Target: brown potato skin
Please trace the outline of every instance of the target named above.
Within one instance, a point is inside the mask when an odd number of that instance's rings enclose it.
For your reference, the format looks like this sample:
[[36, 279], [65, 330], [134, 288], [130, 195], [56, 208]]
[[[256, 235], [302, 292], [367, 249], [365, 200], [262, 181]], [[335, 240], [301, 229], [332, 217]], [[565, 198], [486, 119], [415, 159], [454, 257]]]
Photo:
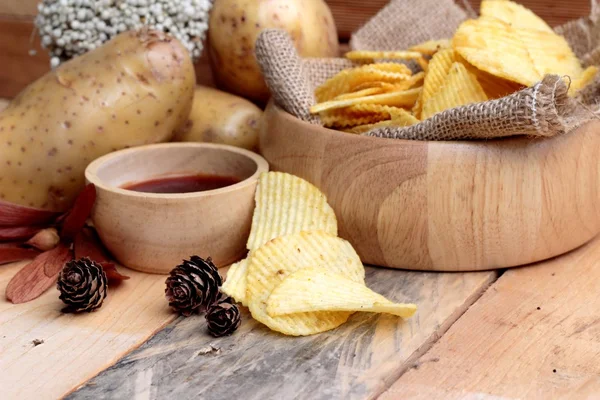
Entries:
[[0, 115], [0, 200], [46, 210], [61, 211], [67, 210], [85, 184], [84, 170], [92, 160], [107, 153], [123, 148], [152, 143], [168, 141], [186, 121], [192, 104], [195, 78], [193, 65], [186, 49], [176, 40], [156, 31], [143, 30], [136, 32], [125, 32], [95, 50], [65, 63], [28, 86]]
[[225, 144], [256, 151], [258, 147], [258, 135], [260, 121], [263, 113], [261, 109], [251, 102], [241, 97], [212, 88], [204, 86], [197, 86], [194, 95], [194, 100], [188, 121], [185, 127], [176, 134], [175, 141], [203, 142]]
[[257, 102], [263, 103], [268, 100], [269, 93], [254, 55], [255, 40], [264, 28], [281, 28], [286, 30], [292, 38], [300, 55], [304, 57], [336, 57], [339, 53], [337, 30], [330, 9], [323, 0], [215, 0], [211, 13], [209, 24], [209, 48], [214, 74], [219, 87]]

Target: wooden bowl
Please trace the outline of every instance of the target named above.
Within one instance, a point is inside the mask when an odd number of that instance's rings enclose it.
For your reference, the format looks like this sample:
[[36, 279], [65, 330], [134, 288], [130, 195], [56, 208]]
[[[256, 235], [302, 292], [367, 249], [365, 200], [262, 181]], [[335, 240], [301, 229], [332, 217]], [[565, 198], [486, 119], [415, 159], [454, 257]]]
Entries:
[[[184, 259], [194, 255], [213, 258], [216, 265], [223, 266], [242, 258], [246, 251], [246, 241], [249, 233], [254, 205], [254, 194], [259, 174], [268, 170], [268, 164], [263, 158], [252, 152], [231, 146], [200, 143], [170, 143], [138, 147], [111, 153], [92, 162], [86, 170], [86, 179], [97, 186], [97, 199], [92, 214], [92, 219], [102, 241], [118, 261], [128, 267], [145, 272], [166, 274]], [[188, 175], [209, 174], [238, 177], [242, 182], [219, 189], [194, 193], [168, 194], [145, 193], [122, 189], [125, 184], [163, 177]]]
[[412, 141], [375, 138], [347, 134], [306, 123], [270, 104], [266, 110], [260, 138], [261, 152], [273, 169], [295, 174], [311, 182], [324, 191], [338, 218], [340, 236], [350, 241], [365, 263], [404, 269], [455, 271], [478, 270], [518, 266], [559, 255], [586, 243], [600, 231], [600, 180], [598, 162], [600, 158], [600, 121], [589, 122], [568, 135], [543, 139], [518, 138], [484, 141]]

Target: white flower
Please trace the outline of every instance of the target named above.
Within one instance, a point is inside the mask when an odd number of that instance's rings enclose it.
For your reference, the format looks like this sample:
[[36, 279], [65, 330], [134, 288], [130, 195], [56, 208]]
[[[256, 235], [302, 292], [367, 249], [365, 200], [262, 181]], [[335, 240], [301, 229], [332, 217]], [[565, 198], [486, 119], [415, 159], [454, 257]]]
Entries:
[[43, 0], [38, 5], [38, 13], [35, 23], [40, 35], [42, 46], [50, 52], [52, 67], [57, 67], [60, 63], [97, 47], [117, 34], [126, 30], [138, 28], [145, 25], [171, 34], [180, 40], [195, 60], [201, 56], [203, 48], [202, 41], [208, 28], [209, 11], [212, 5], [211, 0]]

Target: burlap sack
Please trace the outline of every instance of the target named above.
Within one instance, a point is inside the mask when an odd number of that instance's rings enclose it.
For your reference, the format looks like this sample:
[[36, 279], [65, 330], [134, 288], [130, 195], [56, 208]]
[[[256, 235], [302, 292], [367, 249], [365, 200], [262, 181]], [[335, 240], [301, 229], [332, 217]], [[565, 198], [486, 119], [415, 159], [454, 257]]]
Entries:
[[[559, 76], [548, 76], [534, 86], [500, 99], [450, 109], [418, 124], [403, 128], [381, 128], [368, 132], [363, 135], [391, 138], [427, 140], [487, 139], [519, 135], [546, 137], [565, 133], [596, 117], [600, 95], [600, 78], [584, 89], [576, 99], [567, 96], [568, 87]], [[256, 43], [256, 55], [274, 99], [279, 106], [297, 117], [314, 124], [321, 124], [319, 117], [310, 114], [308, 110], [315, 102], [314, 89], [339, 71], [353, 66], [353, 62], [343, 59], [300, 59], [290, 38], [284, 30], [266, 30], [261, 33]], [[472, 10], [465, 11], [451, 0], [393, 0], [351, 37], [351, 48], [358, 50], [399, 50], [427, 40], [451, 37], [460, 23], [471, 16]], [[586, 66], [600, 64], [600, 12], [595, 0], [592, 1], [592, 15], [560, 26], [555, 30], [565, 37]]]

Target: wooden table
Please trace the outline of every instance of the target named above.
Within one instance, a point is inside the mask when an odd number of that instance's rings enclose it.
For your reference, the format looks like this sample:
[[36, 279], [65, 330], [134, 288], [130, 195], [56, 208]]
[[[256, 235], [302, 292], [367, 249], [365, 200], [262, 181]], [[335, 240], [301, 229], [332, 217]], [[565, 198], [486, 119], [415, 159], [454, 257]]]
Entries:
[[[164, 277], [127, 271], [133, 278], [111, 292], [104, 306], [95, 313], [75, 316], [61, 314], [57, 292], [52, 290], [29, 304], [13, 305], [0, 298], [0, 398], [5, 399], [51, 399], [67, 395], [71, 399], [163, 399], [307, 399], [420, 398], [424, 399], [493, 398], [600, 398], [600, 238], [588, 244], [566, 255], [530, 266], [501, 271], [466, 273], [425, 273], [367, 267], [367, 285], [396, 301], [415, 301], [420, 311], [407, 322], [388, 315], [354, 314], [348, 323], [333, 331], [311, 337], [295, 338], [273, 333], [252, 319], [243, 309], [243, 324], [233, 336], [216, 339], [207, 334], [203, 317], [178, 318], [170, 312], [163, 297]], [[0, 267], [0, 288], [19, 269], [20, 263]], [[35, 346], [34, 339], [45, 341]]]

